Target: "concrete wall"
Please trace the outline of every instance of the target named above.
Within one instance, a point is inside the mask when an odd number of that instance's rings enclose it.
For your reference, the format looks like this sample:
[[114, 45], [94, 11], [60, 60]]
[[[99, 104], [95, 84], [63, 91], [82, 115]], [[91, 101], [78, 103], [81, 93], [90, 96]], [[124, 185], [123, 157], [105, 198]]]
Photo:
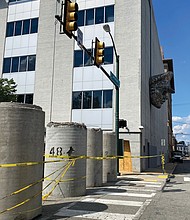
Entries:
[[46, 124], [50, 121], [56, 121], [60, 122], [65, 121], [69, 121], [71, 116], [71, 105], [72, 83], [72, 74], [73, 52], [73, 40], [71, 40], [65, 35], [59, 34], [59, 23], [55, 19], [55, 15], [60, 13], [60, 5], [57, 1], [45, 0], [41, 0], [40, 5], [39, 33], [38, 40], [37, 52], [36, 75], [35, 84], [34, 103], [39, 105], [45, 110], [46, 114]]
[[4, 54], [5, 37], [6, 33], [6, 29], [7, 13], [7, 6], [8, 6], [6, 2], [3, 0], [1, 0], [0, 3], [0, 25], [1, 29], [0, 40], [0, 76], [2, 77], [3, 60]]

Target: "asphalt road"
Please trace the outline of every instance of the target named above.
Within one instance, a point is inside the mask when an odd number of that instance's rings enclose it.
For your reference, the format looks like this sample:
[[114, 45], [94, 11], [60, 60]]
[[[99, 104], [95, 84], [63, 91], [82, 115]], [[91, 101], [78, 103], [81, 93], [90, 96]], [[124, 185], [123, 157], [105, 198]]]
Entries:
[[167, 183], [163, 190], [156, 194], [156, 195], [150, 204], [146, 208], [143, 213], [139, 219], [142, 220], [190, 220], [190, 161], [189, 159], [185, 159], [183, 163], [178, 163], [174, 172], [175, 177], [170, 179], [170, 182]]

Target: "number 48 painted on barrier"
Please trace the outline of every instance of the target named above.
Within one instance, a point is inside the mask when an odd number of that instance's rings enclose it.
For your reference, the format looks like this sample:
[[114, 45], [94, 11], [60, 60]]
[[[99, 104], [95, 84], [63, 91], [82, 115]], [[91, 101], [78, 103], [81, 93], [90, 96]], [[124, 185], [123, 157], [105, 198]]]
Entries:
[[54, 156], [55, 155], [59, 156], [63, 155], [62, 151], [62, 147], [56, 147], [58, 148], [52, 147], [50, 150], [49, 154]]

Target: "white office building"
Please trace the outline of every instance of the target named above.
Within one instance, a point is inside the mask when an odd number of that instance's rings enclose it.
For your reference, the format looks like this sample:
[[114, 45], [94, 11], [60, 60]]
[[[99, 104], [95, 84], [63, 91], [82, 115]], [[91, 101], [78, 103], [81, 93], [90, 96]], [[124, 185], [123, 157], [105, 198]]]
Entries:
[[[108, 131], [114, 131], [115, 122], [115, 87], [102, 71], [95, 66], [87, 54], [78, 46], [77, 42], [60, 33], [60, 23], [55, 19], [55, 15], [61, 15], [61, 0], [9, 0], [8, 4], [6, 0], [0, 0], [0, 71], [3, 78], [13, 78], [17, 84], [17, 93], [19, 102], [36, 104], [42, 107], [46, 114], [46, 123], [52, 121], [59, 122], [70, 121], [84, 123], [87, 127], [98, 128]], [[164, 73], [164, 68], [153, 10], [152, 0], [77, 0], [79, 8], [78, 17], [78, 25], [83, 34], [83, 45], [92, 52], [94, 47], [95, 36], [101, 41], [105, 42], [105, 58], [103, 68], [109, 73], [116, 73], [116, 67], [113, 46], [110, 36], [103, 28], [104, 24], [109, 24], [120, 60], [120, 79], [119, 118], [127, 121], [127, 128], [120, 129], [120, 139], [129, 140], [131, 146], [125, 146], [125, 151], [133, 156], [154, 155], [160, 155], [163, 151], [167, 157], [168, 135], [167, 125], [168, 117], [168, 107], [166, 98], [168, 90], [161, 91], [154, 86], [164, 81], [170, 82], [172, 76], [166, 79], [162, 77], [154, 80], [154, 76]], [[152, 166], [157, 166], [161, 164], [160, 156], [150, 159], [142, 159], [136, 158], [132, 159], [131, 171], [138, 172]]]

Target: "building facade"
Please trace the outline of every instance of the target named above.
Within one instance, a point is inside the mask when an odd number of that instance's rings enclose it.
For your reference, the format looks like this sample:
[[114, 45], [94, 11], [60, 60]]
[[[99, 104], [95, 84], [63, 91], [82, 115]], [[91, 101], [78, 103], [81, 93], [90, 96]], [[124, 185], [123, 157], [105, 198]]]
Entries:
[[[0, 1], [0, 24], [1, 28], [0, 41], [0, 70], [3, 78], [13, 78], [17, 84], [17, 93], [19, 102], [36, 104], [42, 107], [46, 114], [46, 123], [53, 121], [59, 122], [68, 121], [83, 123], [92, 128], [101, 128], [107, 131], [114, 131], [115, 105], [115, 90], [113, 85], [100, 69], [95, 66], [89, 57], [77, 44], [74, 40], [69, 38], [64, 34], [60, 34], [60, 23], [54, 18], [61, 13], [61, 0], [9, 0], [9, 4], [4, 1]], [[77, 0], [79, 8], [78, 17], [78, 25], [83, 34], [83, 45], [92, 52], [94, 47], [95, 36], [101, 41], [105, 42], [105, 58], [103, 66], [107, 72], [115, 72], [116, 67], [113, 46], [109, 34], [103, 30], [103, 25], [109, 24], [120, 59], [120, 93], [119, 104], [120, 113], [119, 118], [127, 121], [127, 128], [120, 129], [120, 139], [130, 140], [130, 154], [135, 156], [168, 154], [168, 132], [167, 128], [168, 114], [167, 100], [158, 108], [151, 104], [150, 93], [150, 78], [158, 74], [164, 73], [164, 67], [162, 59], [153, 8], [151, 0]], [[148, 159], [142, 159], [136, 158], [132, 159], [132, 170], [138, 172], [147, 168], [160, 165], [161, 161], [160, 156]]]

